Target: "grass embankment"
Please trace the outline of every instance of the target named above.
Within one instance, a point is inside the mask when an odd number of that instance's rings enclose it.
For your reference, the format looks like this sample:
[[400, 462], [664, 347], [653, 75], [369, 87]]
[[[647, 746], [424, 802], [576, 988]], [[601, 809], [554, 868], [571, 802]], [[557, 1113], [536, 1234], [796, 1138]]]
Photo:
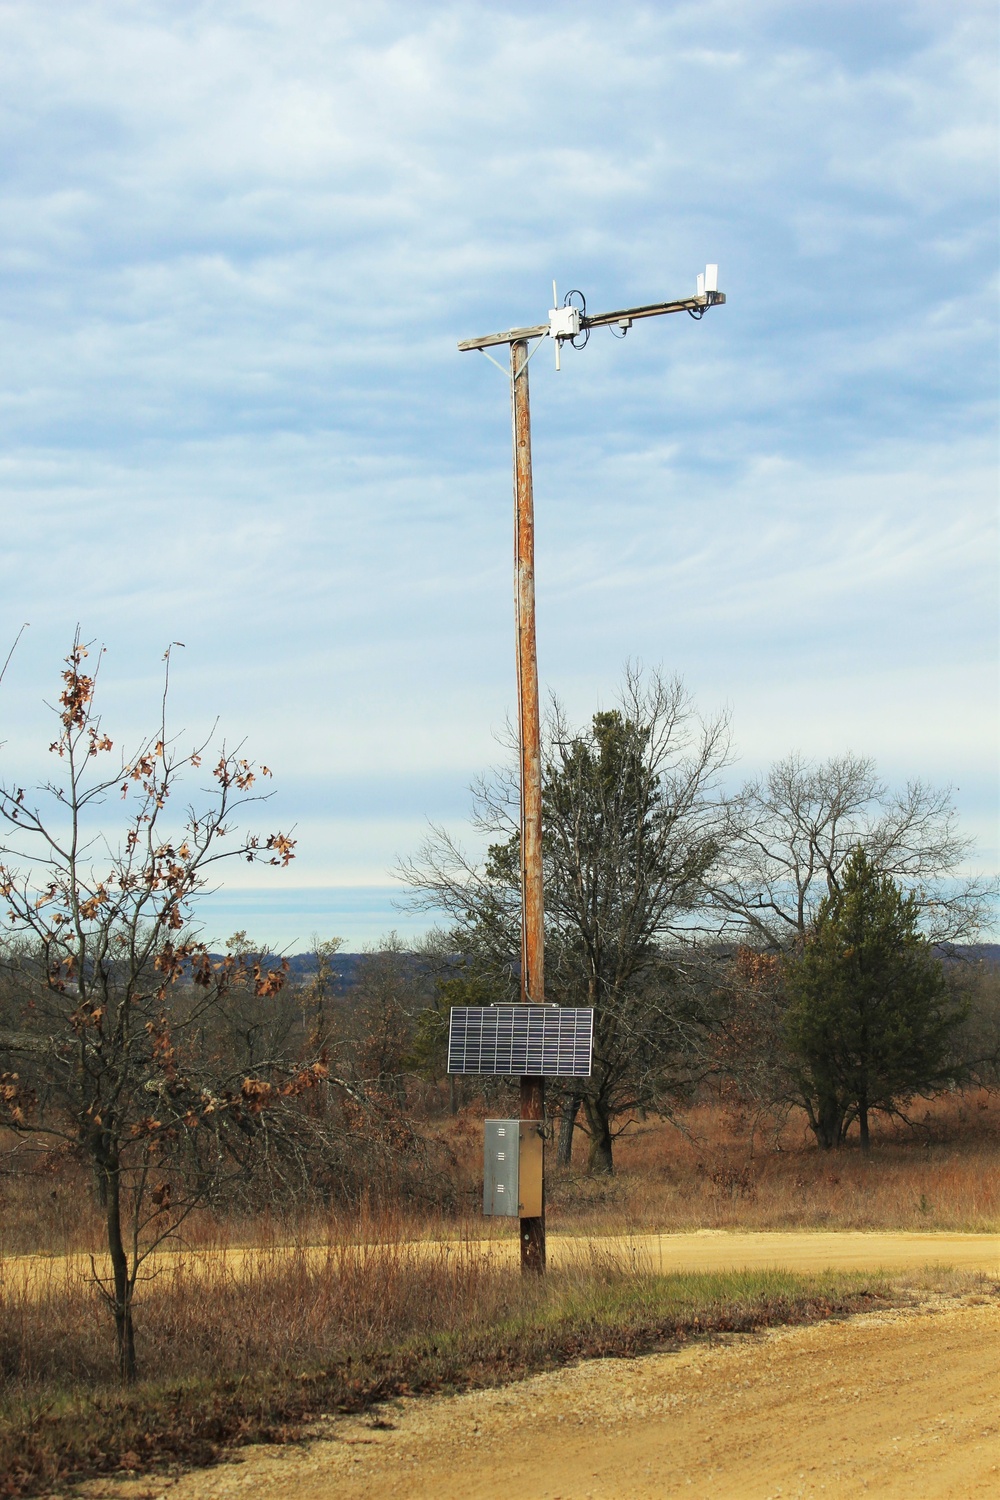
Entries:
[[236, 1268], [222, 1259], [194, 1277], [181, 1264], [143, 1288], [137, 1316], [140, 1368], [147, 1378], [126, 1393], [117, 1388], [106, 1313], [87, 1284], [53, 1284], [45, 1296], [9, 1294], [0, 1304], [0, 1495], [25, 1496], [52, 1491], [89, 1476], [212, 1463], [227, 1446], [293, 1438], [321, 1412], [358, 1412], [395, 1397], [498, 1384], [582, 1358], [624, 1356], [670, 1347], [695, 1337], [822, 1319], [883, 1304], [898, 1295], [885, 1277], [842, 1274], [802, 1277], [777, 1272], [659, 1277], [605, 1256], [528, 1284], [471, 1249], [429, 1256], [397, 1244], [359, 1255], [356, 1247], [334, 1246], [320, 1262], [305, 1253], [262, 1254]]

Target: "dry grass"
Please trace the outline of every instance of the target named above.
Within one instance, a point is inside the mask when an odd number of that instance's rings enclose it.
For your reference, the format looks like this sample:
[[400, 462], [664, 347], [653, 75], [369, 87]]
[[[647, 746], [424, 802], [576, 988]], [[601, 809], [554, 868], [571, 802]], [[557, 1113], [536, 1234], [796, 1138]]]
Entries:
[[[383, 1225], [376, 1245], [362, 1247], [332, 1238], [325, 1247], [286, 1246], [245, 1251], [218, 1246], [216, 1254], [161, 1263], [136, 1293], [137, 1353], [140, 1370], [156, 1370], [158, 1380], [246, 1375], [261, 1367], [313, 1364], [348, 1349], [376, 1347], [433, 1329], [447, 1337], [474, 1316], [491, 1320], [502, 1317], [518, 1282], [472, 1249], [445, 1247], [430, 1253], [408, 1241], [392, 1242], [393, 1225]], [[86, 1273], [66, 1278], [58, 1265], [48, 1262], [48, 1273], [24, 1288], [14, 1276], [4, 1280], [0, 1260], [0, 1390], [115, 1383], [115, 1359], [109, 1319]]]
[[[876, 1123], [872, 1156], [866, 1160], [855, 1142], [830, 1153], [818, 1150], [801, 1114], [793, 1114], [779, 1131], [767, 1120], [755, 1124], [747, 1114], [704, 1103], [678, 1116], [677, 1124], [633, 1121], [616, 1146], [617, 1175], [612, 1180], [589, 1179], [578, 1167], [552, 1180], [552, 1223], [581, 1233], [620, 1228], [670, 1231], [700, 1228], [996, 1231], [1000, 1226], [1000, 1097], [979, 1091], [919, 1102], [910, 1113], [912, 1127], [899, 1120]], [[587, 1143], [579, 1141], [581, 1166]]]
[[[345, 1240], [370, 1244], [385, 1232], [391, 1240], [452, 1238], [461, 1233], [461, 1219], [440, 1211], [401, 1206], [397, 1211], [362, 1203], [359, 1207], [334, 1206], [321, 1210], [219, 1214], [206, 1208], [196, 1211], [185, 1219], [180, 1235], [168, 1244], [192, 1249], [249, 1246], [265, 1249], [298, 1241], [313, 1243]], [[43, 1169], [0, 1177], [0, 1256], [74, 1256], [106, 1253], [106, 1234], [103, 1216], [99, 1210], [92, 1176], [82, 1165], [66, 1157], [45, 1163]], [[463, 1173], [467, 1190], [471, 1180]]]
[[[608, 1233], [706, 1228], [996, 1231], [1000, 1226], [1000, 1095], [982, 1089], [918, 1102], [910, 1112], [911, 1122], [876, 1120], [873, 1129], [874, 1150], [867, 1161], [854, 1141], [838, 1151], [817, 1150], [802, 1114], [793, 1112], [778, 1131], [773, 1123], [709, 1102], [679, 1113], [676, 1122], [632, 1120], [616, 1144], [616, 1176], [610, 1179], [588, 1177], [585, 1171], [586, 1139], [578, 1133], [572, 1170], [549, 1173], [550, 1228], [555, 1232]], [[481, 1238], [489, 1222], [481, 1218], [482, 1110], [472, 1106], [457, 1117], [428, 1127], [445, 1140], [456, 1161], [459, 1215], [402, 1209], [394, 1215], [352, 1209], [288, 1216], [218, 1217], [204, 1211], [184, 1223], [183, 1244], [192, 1247], [287, 1245], [290, 1238], [321, 1245], [329, 1239], [371, 1243], [387, 1231], [391, 1240]], [[103, 1227], [86, 1174], [70, 1162], [0, 1179], [0, 1255], [102, 1251]]]

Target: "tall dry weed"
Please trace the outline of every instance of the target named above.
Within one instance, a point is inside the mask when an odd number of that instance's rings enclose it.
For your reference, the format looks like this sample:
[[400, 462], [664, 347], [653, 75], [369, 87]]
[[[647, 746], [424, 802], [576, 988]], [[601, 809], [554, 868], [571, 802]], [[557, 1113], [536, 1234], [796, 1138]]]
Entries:
[[760, 1230], [806, 1228], [882, 1230], [928, 1229], [987, 1232], [1000, 1228], [1000, 1095], [977, 1089], [919, 1102], [910, 1112], [909, 1121], [880, 1119], [873, 1128], [873, 1154], [866, 1160], [854, 1142], [832, 1152], [818, 1150], [801, 1114], [765, 1117], [706, 1100], [679, 1114], [674, 1122], [633, 1120], [616, 1143], [616, 1175], [612, 1179], [587, 1177], [578, 1166], [552, 1176], [552, 1223], [571, 1232], [604, 1233], [633, 1229], [676, 1231], [709, 1228]]
[[[264, 1369], [314, 1368], [356, 1351], [400, 1346], [432, 1329], [443, 1339], [473, 1323], [503, 1320], [522, 1304], [520, 1279], [511, 1268], [496, 1263], [482, 1247], [469, 1244], [428, 1244], [391, 1237], [394, 1225], [372, 1226], [368, 1244], [331, 1236], [322, 1244], [220, 1245], [162, 1259], [138, 1291], [136, 1304], [137, 1350], [140, 1373], [161, 1380], [242, 1376]], [[116, 1366], [112, 1332], [82, 1258], [69, 1267], [50, 1259], [28, 1280], [17, 1263], [0, 1261], [0, 1385], [7, 1393], [62, 1384], [71, 1387], [114, 1383]]]

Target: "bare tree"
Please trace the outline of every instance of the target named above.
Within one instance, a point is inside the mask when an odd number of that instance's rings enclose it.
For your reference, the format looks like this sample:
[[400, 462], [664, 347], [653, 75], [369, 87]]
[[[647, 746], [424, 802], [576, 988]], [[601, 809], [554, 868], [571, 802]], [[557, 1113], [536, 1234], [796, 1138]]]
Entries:
[[385, 1097], [398, 1111], [406, 1110], [407, 1087], [413, 1064], [412, 1052], [416, 1015], [427, 1001], [430, 984], [416, 955], [405, 948], [395, 931], [364, 953], [358, 966], [355, 982], [347, 999], [344, 1032], [347, 1043], [346, 1064], [351, 1076], [364, 1086], [369, 1096]]
[[784, 990], [782, 955], [739, 945], [730, 953], [723, 948], [715, 950], [711, 976], [715, 992], [714, 1004], [715, 1030], [712, 1047], [713, 1068], [723, 1096], [735, 1100], [741, 1112], [750, 1120], [752, 1139], [764, 1119], [775, 1114], [782, 1121], [791, 1103], [796, 1102], [784, 1032], [788, 1005]]
[[324, 939], [313, 933], [312, 948], [316, 961], [315, 971], [299, 992], [303, 1034], [311, 1047], [325, 1048], [331, 1041], [335, 988], [341, 977], [334, 967], [335, 956], [343, 946], [343, 939], [339, 937]]
[[846, 858], [859, 845], [881, 873], [897, 881], [917, 902], [921, 930], [932, 943], [959, 942], [973, 938], [987, 918], [996, 893], [996, 882], [963, 873], [963, 867], [974, 843], [960, 832], [950, 788], [936, 789], [918, 781], [899, 792], [891, 792], [870, 758], [847, 755], [817, 764], [792, 755], [774, 765], [766, 775], [750, 780], [730, 802], [722, 841], [728, 853], [710, 885], [710, 899], [724, 926], [758, 946], [776, 951], [800, 946], [823, 898], [837, 895]]
[[7, 951], [8, 966], [22, 1004], [14, 1026], [0, 1038], [0, 1123], [23, 1136], [84, 1158], [94, 1173], [105, 1219], [111, 1275], [93, 1273], [113, 1314], [122, 1378], [131, 1381], [136, 1373], [132, 1307], [140, 1267], [209, 1191], [223, 1163], [244, 1164], [269, 1106], [315, 1085], [323, 1065], [288, 1067], [257, 1048], [252, 1068], [217, 1045], [227, 997], [235, 986], [245, 986], [263, 1004], [284, 984], [285, 965], [269, 966], [242, 950], [216, 960], [191, 931], [192, 904], [221, 859], [262, 860], [283, 868], [293, 857], [294, 840], [284, 834], [236, 836], [233, 820], [267, 770], [224, 746], [210, 759], [199, 805], [171, 818], [177, 783], [202, 765], [208, 743], [182, 753], [166, 730], [166, 671], [159, 727], [134, 753], [119, 756], [94, 707], [95, 678], [86, 672], [87, 647], [76, 637], [63, 674], [52, 753], [57, 774], [33, 791], [0, 785], [0, 817], [7, 828], [0, 848], [0, 889], [15, 942]]
[[[598, 713], [583, 730], [571, 727], [559, 702], [552, 700], [543, 733], [543, 852], [546, 912], [546, 999], [595, 1007], [594, 1073], [569, 1095], [581, 1103], [588, 1123], [591, 1169], [611, 1172], [616, 1121], [631, 1108], [660, 1108], [692, 1079], [703, 1034], [701, 995], [675, 950], [692, 936], [692, 924], [707, 880], [720, 852], [722, 819], [716, 781], [728, 758], [728, 722], [723, 718], [700, 720], [681, 681], [627, 668], [617, 709]], [[493, 976], [497, 997], [514, 990], [519, 959], [518, 790], [513, 772], [499, 772], [475, 786], [475, 827], [493, 841], [484, 862], [471, 861], [446, 831], [436, 827], [418, 856], [399, 872], [415, 890], [419, 904], [447, 914], [455, 924], [455, 948]]]

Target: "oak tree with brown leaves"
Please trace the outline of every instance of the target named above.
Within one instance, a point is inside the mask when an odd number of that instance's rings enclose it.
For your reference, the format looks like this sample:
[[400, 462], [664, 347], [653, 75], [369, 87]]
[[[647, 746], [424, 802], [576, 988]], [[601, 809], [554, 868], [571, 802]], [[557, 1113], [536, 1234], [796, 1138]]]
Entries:
[[[95, 1281], [113, 1315], [120, 1371], [125, 1382], [137, 1375], [132, 1303], [145, 1261], [211, 1193], [221, 1173], [247, 1167], [269, 1110], [317, 1085], [325, 1065], [261, 1056], [249, 1077], [243, 1064], [213, 1045], [221, 1005], [235, 986], [266, 1000], [282, 988], [287, 967], [238, 950], [216, 958], [192, 930], [193, 903], [223, 860], [241, 859], [285, 868], [294, 856], [294, 840], [279, 831], [264, 837], [236, 832], [235, 817], [247, 803], [260, 800], [259, 780], [271, 773], [225, 747], [210, 753], [210, 742], [182, 751], [166, 729], [168, 651], [159, 728], [132, 753], [120, 753], [95, 708], [96, 670], [78, 633], [66, 661], [56, 713], [53, 776], [30, 792], [19, 785], [0, 784], [0, 887], [10, 932], [2, 953], [17, 1005], [0, 1032], [0, 1123], [40, 1150], [73, 1153], [92, 1169], [106, 1229], [108, 1261], [92, 1265]], [[201, 792], [178, 816], [176, 794], [182, 779], [200, 773]]]

